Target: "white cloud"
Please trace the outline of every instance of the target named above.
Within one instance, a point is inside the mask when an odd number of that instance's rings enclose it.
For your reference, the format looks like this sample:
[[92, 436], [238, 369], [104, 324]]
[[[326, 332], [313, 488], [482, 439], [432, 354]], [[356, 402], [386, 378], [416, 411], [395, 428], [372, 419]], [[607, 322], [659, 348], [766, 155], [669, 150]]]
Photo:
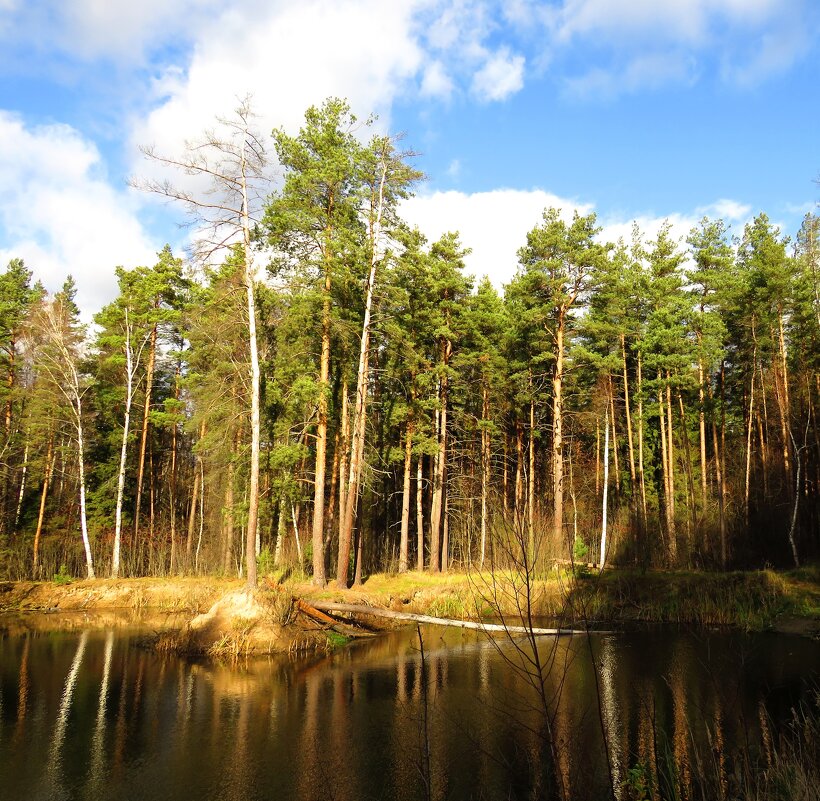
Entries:
[[697, 69], [695, 60], [684, 52], [674, 52], [649, 53], [632, 58], [623, 66], [604, 68], [597, 67], [582, 75], [568, 78], [564, 83], [565, 89], [572, 95], [580, 97], [597, 97], [608, 98], [649, 88], [658, 88], [672, 83], [683, 84], [693, 84]]
[[411, 198], [402, 204], [401, 214], [412, 225], [417, 225], [432, 243], [447, 231], [459, 231], [463, 244], [473, 250], [465, 259], [467, 270], [479, 278], [486, 274], [498, 289], [513, 278], [517, 265], [517, 251], [525, 242], [527, 233], [540, 222], [543, 210], [548, 207], [560, 208], [564, 217], [569, 221], [575, 208], [585, 214], [592, 210], [591, 205], [562, 198], [542, 190], [497, 189], [492, 191], [469, 194], [456, 191], [436, 192]]
[[[411, 198], [403, 203], [401, 212], [410, 225], [417, 225], [432, 243], [447, 231], [458, 231], [463, 245], [472, 250], [465, 260], [467, 270], [478, 278], [486, 275], [499, 290], [512, 279], [517, 269], [517, 251], [525, 243], [527, 233], [540, 223], [544, 209], [551, 207], [560, 208], [562, 218], [569, 223], [575, 210], [584, 216], [595, 210], [592, 203], [565, 198], [540, 189], [526, 190], [499, 189], [471, 194], [456, 191], [436, 192]], [[739, 231], [750, 216], [750, 207], [737, 201], [721, 199], [688, 212], [678, 212], [662, 215], [641, 213], [634, 216], [618, 215], [598, 215], [599, 241], [615, 243], [622, 238], [627, 245], [631, 242], [633, 223], [638, 224], [644, 242], [654, 241], [664, 223], [669, 223], [671, 237], [679, 242], [681, 249], [686, 250], [686, 237], [704, 215], [723, 218]]]
[[749, 204], [745, 204], [731, 199], [722, 198], [709, 205], [700, 207], [696, 211], [697, 215], [723, 219], [727, 222], [735, 223], [738, 222], [744, 222], [751, 217], [752, 208]]
[[565, 0], [561, 8], [553, 13], [552, 24], [559, 39], [568, 40], [576, 36], [594, 36], [599, 39], [614, 40], [659, 39], [700, 45], [710, 38], [719, 24], [743, 27], [762, 25], [800, 10], [804, 5], [803, 0], [662, 0]]
[[263, 114], [258, 123], [263, 133], [278, 125], [294, 131], [301, 124], [306, 105], [319, 104], [331, 94], [348, 98], [354, 111], [362, 117], [374, 111], [382, 116], [381, 124], [388, 127], [391, 104], [397, 93], [416, 77], [423, 63], [423, 54], [413, 33], [413, 12], [425, 0], [403, 3], [385, 3], [380, 0], [307, 0], [299, 5], [281, 0], [251, 8], [233, 7], [216, 16], [200, 30], [187, 70], [174, 70], [160, 77], [155, 87], [158, 105], [144, 120], [134, 120], [131, 140], [135, 144], [156, 144], [159, 151], [175, 154], [183, 148], [185, 138], [195, 138], [212, 123], [216, 114], [227, 115], [237, 105], [237, 97], [252, 94], [255, 108]]
[[58, 289], [69, 272], [77, 279], [79, 305], [87, 312], [93, 312], [114, 296], [116, 289], [114, 267], [153, 263], [157, 249], [137, 220], [135, 200], [126, 191], [118, 192], [107, 183], [100, 169], [100, 156], [95, 146], [69, 126], [59, 125], [26, 128], [18, 116], [0, 110], [0, 263], [4, 266], [11, 257], [21, 257], [50, 291]]
[[489, 56], [483, 66], [474, 75], [472, 85], [472, 92], [479, 99], [483, 101], [500, 101], [521, 90], [524, 83], [524, 69], [525, 61], [524, 56], [512, 53], [508, 48], [503, 47], [495, 53]]
[[443, 64], [439, 61], [434, 61], [425, 67], [420, 90], [422, 96], [429, 97], [436, 97], [444, 99], [448, 99], [451, 95], [454, 89], [454, 85]]
[[20, 3], [13, 0], [0, 0], [0, 11], [9, 10], [5, 31], [17, 40], [28, 39], [38, 49], [48, 51], [53, 49], [83, 60], [92, 60], [100, 57], [123, 63], [140, 61], [146, 52], [171, 41], [178, 43], [196, 30], [199, 23], [221, 5], [218, 0], [81, 0], [42, 0]]
[[806, 0], [611, 0], [565, 0], [560, 6], [550, 8], [542, 16], [549, 45], [559, 47], [570, 57], [584, 49], [583, 63], [592, 65], [579, 75], [565, 74], [566, 86], [583, 94], [617, 94], [643, 87], [694, 80], [713, 60], [723, 81], [742, 86], [754, 85], [770, 75], [785, 71], [807, 51], [818, 26], [818, 12], [815, 4]]

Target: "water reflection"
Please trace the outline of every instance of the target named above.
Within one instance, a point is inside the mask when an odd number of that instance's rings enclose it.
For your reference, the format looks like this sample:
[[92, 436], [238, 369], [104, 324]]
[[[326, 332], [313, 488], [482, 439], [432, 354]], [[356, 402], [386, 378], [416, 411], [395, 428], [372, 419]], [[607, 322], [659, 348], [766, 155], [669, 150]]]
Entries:
[[[727, 756], [733, 749], [765, 747], [760, 725], [777, 726], [801, 697], [809, 693], [820, 668], [820, 644], [786, 637], [660, 632], [542, 641], [537, 655], [527, 655], [525, 642], [489, 641], [479, 634], [426, 628], [421, 643], [416, 630], [409, 629], [313, 659], [253, 661], [241, 666], [196, 663], [160, 656], [136, 647], [135, 635], [120, 631], [68, 635], [31, 633], [0, 640], [0, 798], [5, 799], [261, 799], [351, 799], [548, 798], [558, 782], [571, 799], [606, 797], [610, 769], [618, 797], [627, 772], [638, 763], [660, 767], [686, 797], [695, 797], [700, 766], [693, 756], [695, 745], [712, 755], [719, 786], [726, 792]], [[556, 765], [552, 768], [547, 732], [552, 731]]]

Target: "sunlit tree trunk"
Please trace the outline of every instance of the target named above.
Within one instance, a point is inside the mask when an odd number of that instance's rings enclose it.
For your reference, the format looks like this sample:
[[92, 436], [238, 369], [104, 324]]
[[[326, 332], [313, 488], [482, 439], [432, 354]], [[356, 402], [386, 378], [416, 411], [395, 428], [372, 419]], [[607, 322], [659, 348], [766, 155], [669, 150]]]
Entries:
[[[706, 443], [705, 384], [705, 371], [702, 356], [698, 362], [699, 433], [700, 459], [700, 468], [701, 490], [702, 508], [705, 512], [707, 504], [707, 466]], [[698, 334], [699, 343], [702, 338], [700, 334]]]
[[629, 389], [625, 341], [625, 335], [621, 334], [622, 363], [625, 410], [630, 474], [632, 497], [635, 498], [636, 482], [636, 471], [632, 425], [631, 411]]
[[86, 509], [86, 488], [84, 458], [85, 454], [83, 415], [81, 398], [78, 389], [75, 396], [76, 411], [77, 449], [79, 484], [81, 530], [86, 562], [87, 578], [94, 579], [95, 575], [88, 531]]
[[424, 567], [424, 536], [423, 513], [423, 457], [420, 453], [417, 460], [416, 485], [416, 515], [417, 537], [417, 571], [423, 571]]
[[[383, 153], [379, 166], [379, 176], [377, 194], [371, 207], [373, 213], [370, 226], [370, 260], [357, 375], [356, 401], [354, 412], [349, 475], [345, 505], [344, 526], [340, 534], [339, 557], [337, 568], [337, 586], [346, 588], [348, 564], [353, 528], [358, 503], [359, 489], [363, 465], [365, 432], [367, 411], [367, 386], [369, 367], [372, 310], [377, 270], [380, 259], [379, 247], [385, 199], [385, 187], [388, 171], [388, 161]], [[360, 559], [357, 563], [360, 576], [361, 566]]]
[[350, 446], [350, 430], [348, 384], [347, 377], [345, 373], [342, 383], [341, 436], [341, 453], [339, 463], [339, 541], [342, 539], [346, 516], [347, 486], [348, 474], [348, 453]]
[[647, 514], [647, 508], [645, 478], [644, 465], [644, 425], [643, 402], [642, 367], [642, 360], [640, 352], [637, 359], [637, 371], [636, 375], [637, 381], [638, 403], [638, 469], [641, 499], [642, 517], [642, 524], [645, 525]]
[[[202, 471], [202, 455], [197, 453], [194, 466], [194, 479], [188, 520], [186, 546], [186, 569], [190, 571], [192, 563], [191, 560], [197, 513], [197, 505], [199, 494], [201, 489], [200, 482], [200, 475]], [[198, 441], [201, 443], [205, 435], [206, 429], [204, 420], [200, 425]]]
[[54, 433], [50, 431], [44, 467], [44, 473], [38, 517], [33, 546], [33, 573], [35, 580], [38, 578], [39, 568], [39, 548], [50, 481], [54, 456]]
[[[331, 274], [329, 261], [326, 259], [323, 295], [320, 368], [319, 379], [319, 394], [317, 416], [315, 476], [314, 493], [312, 539], [313, 545], [313, 582], [323, 587], [326, 582], [323, 545], [327, 440], [328, 420], [328, 401], [331, 339]], [[341, 533], [345, 518], [344, 505], [340, 500], [339, 520]], [[343, 403], [347, 401], [346, 382], [343, 391]], [[340, 484], [340, 499], [344, 497], [344, 484]], [[319, 546], [317, 551], [317, 539]]]
[[559, 548], [563, 540], [563, 441], [562, 437], [563, 415], [564, 340], [564, 318], [562, 314], [559, 319], [555, 337], [555, 364], [553, 378], [553, 425], [552, 458], [553, 512], [553, 529], [554, 545]]
[[[534, 400], [531, 396], [529, 414], [528, 471], [527, 521], [528, 525], [528, 544], [530, 563], [535, 559], [535, 528], [534, 524], [535, 506], [535, 405]], [[532, 393], [532, 377], [530, 373], [530, 390]]]
[[[448, 378], [445, 370], [442, 375], [439, 382], [439, 408], [438, 445], [434, 465], [433, 495], [432, 499], [430, 523], [431, 527], [430, 538], [431, 542], [430, 565], [431, 572], [441, 572], [441, 527], [443, 508], [446, 465], [448, 398]], [[440, 346], [441, 350], [441, 365], [448, 365], [451, 348], [449, 341], [443, 340]]]
[[126, 390], [123, 427], [117, 485], [117, 492], [115, 510], [115, 532], [113, 548], [111, 574], [114, 579], [119, 576], [122, 528], [122, 513], [125, 479], [128, 439], [130, 432], [130, 420], [134, 389], [135, 368], [128, 308], [124, 309], [125, 341], [124, 345], [126, 364], [125, 386]]
[[514, 512], [517, 523], [522, 519], [523, 495], [523, 427], [520, 421], [516, 421], [516, 469], [514, 491], [515, 491], [514, 502]]
[[602, 508], [602, 522], [600, 546], [600, 554], [599, 565], [601, 570], [605, 568], [606, 555], [607, 533], [608, 494], [609, 474], [609, 410], [607, 409], [605, 413], [604, 461], [603, 489]]
[[150, 413], [155, 365], [158, 325], [154, 325], [151, 331], [145, 377], [145, 402], [144, 406], [138, 463], [138, 469], [134, 515], [133, 531], [135, 538], [138, 534], [142, 500], [145, 460], [147, 447]]
[[409, 525], [411, 500], [410, 496], [411, 484], [413, 427], [412, 418], [408, 417], [405, 427], [405, 447], [403, 476], [402, 509], [399, 556], [399, 572], [406, 572], [408, 568], [409, 550]]
[[682, 430], [682, 437], [684, 445], [684, 451], [688, 497], [688, 506], [690, 513], [692, 526], [694, 531], [697, 525], [697, 515], [694, 484], [693, 469], [690, 446], [686, 423], [686, 419], [682, 395], [678, 390], [678, 399]]
[[[665, 400], [666, 404], [667, 426], [668, 444], [667, 448], [669, 479], [670, 524], [673, 533], [671, 542], [674, 542], [674, 535], [676, 513], [675, 492], [675, 455], [674, 448], [671, 394], [671, 388], [669, 371], [667, 371], [666, 395]], [[673, 553], [676, 553], [676, 547], [671, 545]]]
[[753, 349], [752, 364], [752, 371], [750, 385], [750, 392], [748, 414], [745, 468], [744, 495], [744, 502], [745, 520], [747, 531], [750, 523], [750, 486], [752, 439], [753, 423], [755, 410], [754, 405], [755, 372], [757, 348], [756, 343]]
[[488, 513], [488, 494], [490, 482], [490, 466], [491, 452], [490, 433], [487, 427], [489, 420], [489, 389], [485, 378], [482, 389], [482, 419], [484, 423], [481, 432], [481, 523], [480, 556], [480, 567], [483, 568], [486, 556]]

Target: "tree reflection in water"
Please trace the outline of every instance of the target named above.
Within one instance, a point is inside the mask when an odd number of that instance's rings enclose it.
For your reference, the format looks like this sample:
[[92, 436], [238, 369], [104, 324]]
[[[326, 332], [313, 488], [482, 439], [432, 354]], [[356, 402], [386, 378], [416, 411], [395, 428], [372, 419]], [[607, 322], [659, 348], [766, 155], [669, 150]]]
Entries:
[[[79, 635], [31, 634], [0, 639], [0, 796], [11, 799], [189, 799], [364, 799], [531, 798], [549, 795], [548, 753], [538, 735], [538, 711], [521, 703], [526, 689], [499, 651], [509, 646], [473, 633], [430, 628], [423, 630], [423, 660], [416, 630], [406, 629], [315, 658], [255, 660], [235, 665], [184, 661], [135, 648], [135, 634], [86, 631]], [[726, 793], [733, 769], [732, 754], [741, 749], [762, 755], [761, 719], [774, 743], [794, 704], [811, 698], [820, 666], [820, 643], [775, 635], [700, 634], [668, 630], [593, 637], [592, 646], [599, 669], [601, 710], [618, 797], [629, 798], [620, 787], [641, 764], [684, 798], [697, 796], [703, 774], [716, 784], [716, 794]], [[583, 638], [544, 643], [567, 668], [562, 689], [547, 687], [557, 701], [554, 720], [561, 779], [572, 799], [605, 797], [609, 788], [592, 664]]]

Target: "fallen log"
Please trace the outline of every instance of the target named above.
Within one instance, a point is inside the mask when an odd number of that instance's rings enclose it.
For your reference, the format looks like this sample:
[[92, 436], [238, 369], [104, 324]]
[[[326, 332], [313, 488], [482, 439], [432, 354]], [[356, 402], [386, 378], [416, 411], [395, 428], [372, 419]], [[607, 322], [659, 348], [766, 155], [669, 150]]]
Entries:
[[574, 635], [587, 633], [582, 630], [555, 628], [543, 628], [492, 623], [487, 623], [436, 617], [412, 613], [400, 612], [373, 606], [340, 603], [329, 601], [312, 601], [311, 605], [316, 609], [328, 612], [343, 612], [353, 614], [362, 614], [434, 625], [451, 626], [488, 632], [500, 632], [543, 636]]
[[373, 632], [369, 631], [362, 632], [362, 630], [346, 624], [342, 623], [326, 614], [314, 605], [309, 604], [298, 598], [296, 604], [298, 609], [309, 617], [348, 637], [364, 637], [373, 636]]

